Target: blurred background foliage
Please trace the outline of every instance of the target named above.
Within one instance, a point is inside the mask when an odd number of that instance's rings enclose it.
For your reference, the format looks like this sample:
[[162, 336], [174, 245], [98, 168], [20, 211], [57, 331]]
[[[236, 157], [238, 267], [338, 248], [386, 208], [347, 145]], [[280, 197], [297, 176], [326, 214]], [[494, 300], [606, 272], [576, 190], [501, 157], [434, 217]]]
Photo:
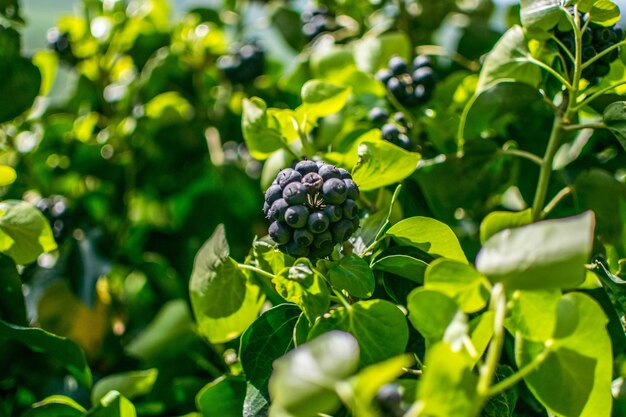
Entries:
[[[470, 255], [478, 250], [477, 226], [486, 213], [499, 207], [520, 209], [520, 201], [531, 201], [536, 186], [536, 171], [526, 161], [510, 163], [497, 150], [513, 136], [530, 151], [541, 152], [544, 145], [536, 141], [553, 121], [539, 102], [517, 116], [476, 112], [474, 135], [492, 140], [467, 142], [465, 158], [456, 159], [456, 130], [462, 109], [474, 92], [479, 58], [493, 47], [501, 34], [519, 18], [518, 2], [493, 2], [489, 0], [389, 1], [346, 0], [321, 2], [336, 14], [337, 30], [309, 39], [302, 31], [301, 14], [313, 5], [303, 1], [191, 1], [145, 0], [0, 1], [0, 122], [2, 199], [26, 200], [38, 207], [50, 222], [59, 250], [19, 269], [26, 294], [24, 311], [13, 323], [31, 323], [76, 342], [84, 351], [96, 382], [105, 376], [138, 369], [157, 369], [159, 374], [139, 374], [137, 381], [152, 381], [151, 390], [135, 390], [139, 415], [182, 415], [196, 410], [195, 396], [206, 383], [224, 373], [234, 362], [236, 343], [209, 347], [194, 331], [186, 291], [195, 253], [219, 223], [225, 224], [233, 258], [244, 259], [254, 237], [267, 234], [262, 212], [264, 167], [247, 152], [241, 133], [242, 98], [260, 96], [270, 107], [295, 108], [303, 83], [320, 74], [317, 58], [336, 45], [348, 45], [367, 33], [380, 34], [399, 29], [408, 35], [410, 49], [439, 44], [447, 49], [436, 63], [442, 82], [420, 125], [426, 138], [423, 153], [431, 162], [406, 182], [401, 201], [405, 215], [425, 214], [445, 221], [457, 231]], [[25, 349], [18, 343], [0, 342], [0, 416], [18, 416], [48, 395], [63, 393], [89, 409], [91, 393], [51, 357]], [[247, 84], [231, 83], [216, 63], [237, 44], [256, 40], [265, 48], [265, 72]], [[602, 165], [607, 171], [590, 171], [577, 181], [623, 190], [610, 174], [624, 166], [624, 152], [608, 145], [609, 133], [594, 134], [594, 149], [587, 148], [586, 164]], [[325, 138], [348, 137], [340, 124], [357, 129], [377, 99], [364, 95], [337, 118], [330, 117], [318, 127], [320, 150]], [[269, 170], [289, 164], [289, 157], [281, 153], [266, 163]], [[593, 193], [590, 189], [581, 205], [602, 205]], [[605, 225], [611, 241], [624, 239], [612, 225]], [[567, 216], [580, 208], [564, 205], [558, 214]], [[464, 59], [448, 60], [449, 51]], [[434, 157], [444, 154], [451, 155], [445, 162]], [[606, 205], [604, 211], [621, 209]], [[442, 49], [430, 49], [436, 56]]]

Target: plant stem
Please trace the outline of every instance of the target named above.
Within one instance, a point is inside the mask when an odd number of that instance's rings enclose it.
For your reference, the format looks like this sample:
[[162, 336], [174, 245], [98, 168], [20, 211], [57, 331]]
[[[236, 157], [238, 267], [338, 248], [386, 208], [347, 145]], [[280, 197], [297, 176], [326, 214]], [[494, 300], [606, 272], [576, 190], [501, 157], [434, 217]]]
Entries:
[[344, 296], [340, 291], [336, 289], [331, 285], [332, 290], [340, 302], [347, 310], [351, 310], [353, 308], [352, 307], [348, 302]]
[[600, 122], [601, 123], [597, 123], [577, 124], [563, 125], [562, 128], [565, 131], [569, 131], [587, 129], [585, 128], [598, 129], [606, 129], [607, 127], [605, 124]]
[[607, 92], [616, 88], [623, 85], [626, 85], [626, 81], [621, 81], [621, 82], [605, 87], [592, 94], [592, 95], [586, 98], [574, 107], [574, 110], [577, 111], [579, 110], [589, 103]]
[[543, 69], [552, 75], [560, 82], [569, 90], [573, 88], [569, 81], [568, 81], [560, 74], [555, 70], [546, 64], [532, 57], [528, 57], [528, 61], [533, 64]]
[[494, 326], [494, 334], [490, 344], [485, 363], [480, 369], [480, 374], [477, 386], [477, 393], [486, 399], [488, 395], [490, 385], [494, 377], [496, 369], [503, 347], [505, 333], [504, 326], [504, 321], [507, 309], [504, 287], [501, 283], [496, 283], [493, 288], [491, 295], [491, 309], [495, 311]]
[[554, 42], [556, 42], [559, 47], [563, 50], [573, 63], [575, 62], [575, 58], [569, 50], [556, 36], [552, 35], [551, 38]]
[[582, 69], [584, 69], [592, 65], [597, 61], [612, 51], [622, 46], [626, 45], [626, 40], [622, 40], [624, 41], [619, 42], [604, 50], [595, 55], [594, 57], [588, 60], [582, 65]]
[[511, 388], [539, 367], [546, 359], [551, 351], [547, 345], [544, 350], [534, 357], [532, 361], [520, 368], [516, 373], [494, 385], [487, 391], [487, 396], [491, 397], [507, 390]]
[[547, 148], [541, 164], [540, 173], [537, 187], [532, 208], [533, 221], [539, 220], [543, 209], [552, 169], [553, 160], [559, 145], [561, 133], [561, 121], [558, 115], [556, 115], [554, 121]]
[[251, 265], [249, 265], [238, 263], [238, 268], [243, 269], [249, 270], [263, 276], [267, 278], [273, 279], [275, 275], [259, 268]]
[[494, 323], [494, 333], [489, 345], [489, 349], [485, 361], [479, 368], [479, 379], [477, 385], [477, 390], [479, 394], [486, 397], [490, 386], [495, 374], [498, 362], [502, 351], [504, 340], [504, 319], [506, 312], [506, 304], [504, 296], [504, 290], [502, 284], [498, 284], [493, 288], [491, 296], [491, 310], [495, 310]]
[[529, 152], [521, 150], [515, 149], [503, 149], [499, 151], [500, 154], [505, 155], [515, 156], [529, 160], [540, 166], [543, 164], [543, 160], [539, 157]]
[[542, 219], [546, 217], [558, 204], [561, 200], [567, 196], [572, 193], [573, 189], [569, 185], [558, 192], [556, 196], [550, 201], [542, 211], [540, 218]]

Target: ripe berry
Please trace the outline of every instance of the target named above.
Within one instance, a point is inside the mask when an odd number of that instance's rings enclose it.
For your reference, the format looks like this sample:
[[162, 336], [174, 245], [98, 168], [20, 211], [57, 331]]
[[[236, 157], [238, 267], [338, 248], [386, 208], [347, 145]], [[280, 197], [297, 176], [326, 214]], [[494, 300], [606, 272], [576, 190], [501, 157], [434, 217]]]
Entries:
[[424, 87], [428, 89], [432, 89], [435, 85], [436, 79], [433, 69], [429, 67], [422, 67], [415, 70], [412, 75], [413, 80], [416, 84], [420, 84], [424, 86]]
[[304, 186], [309, 194], [313, 194], [318, 193], [321, 189], [324, 181], [322, 177], [318, 173], [314, 172], [310, 172], [305, 175], [301, 181]]
[[389, 123], [384, 125], [383, 126], [381, 130], [383, 139], [387, 140], [392, 142], [396, 140], [400, 134], [401, 133], [398, 127], [394, 124]]
[[331, 222], [336, 222], [342, 219], [343, 214], [341, 206], [333, 205], [328, 205], [328, 206], [324, 208], [324, 213], [328, 218]]
[[347, 189], [345, 184], [341, 179], [332, 178], [324, 182], [322, 189], [322, 195], [325, 201], [331, 204], [342, 204], [347, 197]]
[[285, 245], [285, 249], [287, 253], [294, 257], [307, 257], [309, 254], [309, 248], [305, 246], [300, 246], [296, 241], [292, 241]]
[[268, 212], [268, 218], [281, 221], [284, 221], [285, 217], [285, 213], [290, 204], [286, 200], [281, 198], [275, 201], [271, 206]]
[[427, 56], [423, 55], [417, 55], [413, 61], [412, 65], [412, 69], [415, 70], [419, 68], [426, 67], [431, 67], [432, 65], [431, 59]]
[[342, 211], [344, 218], [348, 219], [352, 219], [357, 216], [358, 212], [358, 208], [354, 200], [350, 199], [347, 199], [342, 205]]
[[296, 228], [302, 228], [307, 222], [309, 211], [305, 206], [299, 205], [288, 207], [285, 213], [285, 222], [290, 226]]
[[282, 197], [283, 190], [280, 186], [276, 184], [277, 185], [273, 185], [268, 188], [265, 194], [265, 201], [270, 205], [275, 201], [280, 198]]
[[368, 115], [368, 119], [373, 122], [376, 123], [383, 123], [388, 119], [389, 115], [385, 109], [378, 107], [374, 107], [369, 111]]
[[297, 163], [294, 168], [297, 171], [303, 176], [304, 176], [309, 173], [316, 173], [318, 172], [318, 168], [317, 164], [313, 161], [308, 160], [304, 160]]
[[393, 72], [388, 69], [380, 69], [375, 75], [376, 79], [386, 85], [393, 76]]
[[283, 223], [278, 221], [274, 221], [269, 227], [268, 231], [271, 238], [278, 244], [286, 244], [290, 240], [292, 235], [291, 231], [288, 226]]
[[330, 165], [325, 165], [319, 168], [319, 174], [325, 182], [332, 178], [337, 178], [337, 179], [341, 178], [341, 173], [337, 167]]
[[302, 174], [295, 170], [290, 168], [287, 168], [281, 171], [280, 171], [277, 177], [277, 184], [284, 188], [287, 184], [294, 182], [299, 182], [302, 178]]
[[305, 203], [307, 199], [307, 189], [303, 183], [299, 182], [294, 182], [287, 184], [283, 190], [283, 197], [286, 202], [290, 205], [296, 205]]
[[333, 241], [338, 242], [342, 242], [348, 239], [354, 228], [353, 223], [349, 220], [344, 218], [338, 222], [331, 225], [330, 230], [332, 235]]
[[394, 56], [389, 60], [388, 65], [389, 68], [394, 75], [399, 75], [408, 72], [408, 67], [407, 63], [403, 58], [396, 56]]
[[359, 196], [359, 191], [358, 187], [355, 182], [351, 179], [344, 179], [344, 182], [346, 186], [347, 192], [347, 196], [348, 198], [353, 200], [357, 200]]
[[309, 230], [313, 233], [318, 234], [326, 231], [330, 223], [328, 217], [321, 212], [315, 212], [310, 214], [307, 220], [307, 226]]
[[296, 243], [300, 246], [308, 246], [312, 244], [314, 239], [314, 235], [309, 230], [305, 229], [296, 229], [293, 234], [293, 238]]

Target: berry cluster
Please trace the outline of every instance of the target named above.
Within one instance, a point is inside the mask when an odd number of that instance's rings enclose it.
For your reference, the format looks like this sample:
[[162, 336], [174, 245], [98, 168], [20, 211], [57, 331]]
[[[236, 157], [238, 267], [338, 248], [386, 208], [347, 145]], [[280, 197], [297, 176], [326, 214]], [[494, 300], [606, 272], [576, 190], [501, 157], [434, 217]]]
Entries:
[[324, 6], [318, 6], [301, 14], [301, 20], [303, 24], [302, 29], [303, 34], [310, 40], [314, 38], [322, 33], [336, 31], [340, 26], [336, 23], [335, 16]]
[[220, 57], [217, 62], [218, 67], [232, 83], [245, 84], [251, 82], [257, 77], [263, 74], [265, 69], [265, 52], [263, 48], [257, 41], [254, 41], [240, 46], [236, 45], [233, 49], [234, 52]]
[[408, 107], [414, 107], [424, 103], [432, 96], [436, 83], [436, 76], [432, 67], [432, 61], [426, 56], [420, 55], [415, 58], [410, 66], [403, 58], [396, 56], [392, 57], [388, 63], [388, 68], [379, 70], [376, 74], [376, 79], [385, 84], [387, 89], [398, 101], [402, 105]]
[[359, 226], [358, 209], [355, 201], [359, 195], [359, 189], [348, 171], [323, 162], [305, 160], [297, 163], [294, 168], [288, 168], [281, 170], [265, 194], [264, 214], [272, 222], [269, 228], [269, 234], [280, 250], [294, 257], [309, 257], [320, 258], [328, 256], [332, 253], [335, 244], [345, 242]]
[[58, 195], [53, 195], [46, 198], [42, 198], [37, 201], [35, 205], [49, 221], [55, 239], [59, 242], [65, 238], [67, 230], [66, 225], [67, 205], [67, 201], [65, 197]]
[[403, 112], [394, 113], [391, 122], [389, 119], [389, 114], [384, 108], [378, 107], [373, 107], [368, 114], [369, 121], [381, 126], [382, 138], [406, 150], [415, 150], [415, 147], [413, 143], [409, 138], [408, 133], [412, 127]]
[[[593, 58], [598, 54], [618, 43], [624, 39], [624, 34], [621, 28], [609, 27], [600, 26], [594, 23], [589, 23], [582, 34], [582, 59], [583, 63]], [[599, 59], [592, 65], [584, 69], [582, 73], [583, 78], [592, 81], [605, 76], [610, 72], [610, 64], [619, 57], [619, 48], [616, 48]], [[557, 29], [555, 35], [574, 56], [575, 53], [575, 36], [573, 30], [562, 32]], [[568, 70], [572, 69], [573, 63], [566, 59]], [[585, 15], [581, 15], [581, 24], [585, 25], [586, 19]]]
[[46, 36], [47, 40], [47, 48], [55, 52], [58, 56], [60, 60], [67, 63], [71, 65], [75, 64], [77, 60], [73, 53], [69, 39], [69, 36], [67, 32], [60, 32], [57, 27], [52, 27], [54, 28], [49, 29]]

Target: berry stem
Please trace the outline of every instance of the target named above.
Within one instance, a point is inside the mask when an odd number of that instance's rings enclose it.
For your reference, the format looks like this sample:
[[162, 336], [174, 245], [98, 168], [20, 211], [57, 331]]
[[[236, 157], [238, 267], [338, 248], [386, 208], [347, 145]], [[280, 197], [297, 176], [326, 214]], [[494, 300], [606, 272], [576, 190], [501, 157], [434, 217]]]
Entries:
[[491, 304], [490, 309], [494, 311], [495, 315], [494, 320], [494, 332], [492, 340], [491, 340], [484, 365], [479, 370], [480, 375], [477, 386], [478, 394], [484, 398], [488, 398], [489, 388], [494, 377], [495, 373], [501, 354], [503, 346], [505, 333], [504, 326], [504, 321], [507, 310], [506, 298], [504, 288], [500, 282], [494, 285], [491, 294]]
[[542, 211], [540, 215], [541, 219], [545, 218], [562, 200], [573, 192], [573, 188], [571, 186], [567, 186], [560, 190], [556, 195], [546, 206]]
[[611, 90], [626, 84], [626, 81], [621, 81], [621, 82], [605, 87], [592, 94], [591, 96], [587, 97], [582, 101], [574, 107], [574, 111], [578, 111], [591, 102], [602, 95]]
[[565, 53], [571, 61], [573, 63], [575, 63], [575, 58], [574, 56], [568, 48], [564, 45], [560, 39], [554, 35], [552, 35], [551, 38]]
[[530, 56], [526, 57], [530, 63], [539, 67], [543, 69], [552, 75], [560, 82], [569, 90], [572, 90], [573, 88], [572, 84], [564, 78], [564, 77], [551, 67], [544, 63]]
[[592, 65], [597, 61], [614, 50], [622, 46], [626, 45], [626, 40], [622, 41], [618, 42], [598, 53], [593, 57], [585, 62], [585, 63], [581, 65], [583, 70]]
[[542, 210], [544, 206], [546, 196], [552, 169], [553, 160], [560, 143], [560, 139], [562, 131], [561, 121], [560, 117], [556, 114], [554, 121], [546, 152], [542, 161], [540, 170], [540, 174], [534, 200], [532, 209], [533, 221], [535, 222], [540, 219]]
[[551, 351], [550, 347], [546, 346], [538, 355], [533, 358], [533, 360], [522, 367], [516, 372], [509, 377], [492, 386], [487, 392], [487, 396], [490, 397], [494, 396], [511, 388], [539, 367], [546, 359]]
[[529, 152], [517, 149], [503, 149], [498, 152], [503, 155], [507, 155], [514, 156], [526, 159], [540, 166], [543, 164], [543, 160], [539, 157]]

